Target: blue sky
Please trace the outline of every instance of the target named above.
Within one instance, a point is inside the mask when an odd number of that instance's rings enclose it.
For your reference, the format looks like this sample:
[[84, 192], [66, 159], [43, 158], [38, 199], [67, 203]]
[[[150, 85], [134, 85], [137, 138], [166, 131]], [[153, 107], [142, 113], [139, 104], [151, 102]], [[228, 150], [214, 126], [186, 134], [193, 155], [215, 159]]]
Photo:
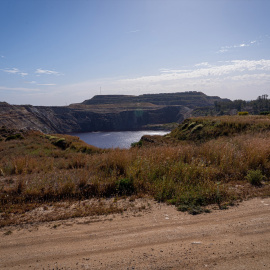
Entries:
[[270, 0], [116, 0], [0, 0], [0, 100], [13, 104], [52, 105], [66, 105], [83, 101], [99, 94], [138, 94], [192, 91], [201, 91], [209, 95], [215, 95], [232, 99], [255, 99], [261, 94], [270, 94]]

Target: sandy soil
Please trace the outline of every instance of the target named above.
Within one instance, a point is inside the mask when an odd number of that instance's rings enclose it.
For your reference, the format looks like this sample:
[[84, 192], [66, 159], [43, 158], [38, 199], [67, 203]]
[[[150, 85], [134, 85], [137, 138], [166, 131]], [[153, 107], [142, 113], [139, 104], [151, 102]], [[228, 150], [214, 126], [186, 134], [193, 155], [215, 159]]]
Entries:
[[20, 227], [3, 228], [0, 232], [0, 269], [220, 269], [257, 269], [270, 269], [270, 198], [264, 199], [256, 198], [226, 210], [216, 210], [211, 213], [194, 216], [176, 211], [175, 207], [171, 206], [158, 204], [152, 201], [146, 203], [151, 207], [137, 213], [131, 212], [109, 216], [72, 219], [66, 221], [50, 222]]

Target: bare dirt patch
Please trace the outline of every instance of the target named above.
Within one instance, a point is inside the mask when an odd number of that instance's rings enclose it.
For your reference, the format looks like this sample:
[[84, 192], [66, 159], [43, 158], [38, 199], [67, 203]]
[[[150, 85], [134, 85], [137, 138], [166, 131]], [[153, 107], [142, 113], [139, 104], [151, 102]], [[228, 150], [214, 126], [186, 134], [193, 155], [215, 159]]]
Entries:
[[140, 199], [133, 204], [145, 205], [137, 211], [128, 210], [118, 214], [77, 218], [60, 221], [38, 223], [31, 225], [3, 227], [0, 231], [0, 269], [238, 269], [270, 269], [270, 198], [264, 199], [256, 198], [242, 203], [227, 210], [218, 210], [211, 213], [194, 216], [177, 211], [175, 207], [163, 204], [159, 204], [147, 199]]

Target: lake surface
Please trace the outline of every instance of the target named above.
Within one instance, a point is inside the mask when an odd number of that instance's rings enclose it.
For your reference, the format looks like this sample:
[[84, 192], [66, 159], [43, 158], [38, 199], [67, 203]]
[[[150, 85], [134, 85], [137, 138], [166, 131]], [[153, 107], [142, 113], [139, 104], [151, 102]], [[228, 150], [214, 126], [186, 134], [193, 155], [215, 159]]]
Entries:
[[71, 135], [77, 136], [82, 140], [87, 143], [94, 146], [101, 148], [130, 148], [131, 144], [131, 143], [138, 142], [143, 135], [164, 135], [169, 133], [171, 131], [151, 131], [147, 130], [145, 131], [132, 131], [110, 132], [96, 132], [78, 133], [74, 133]]

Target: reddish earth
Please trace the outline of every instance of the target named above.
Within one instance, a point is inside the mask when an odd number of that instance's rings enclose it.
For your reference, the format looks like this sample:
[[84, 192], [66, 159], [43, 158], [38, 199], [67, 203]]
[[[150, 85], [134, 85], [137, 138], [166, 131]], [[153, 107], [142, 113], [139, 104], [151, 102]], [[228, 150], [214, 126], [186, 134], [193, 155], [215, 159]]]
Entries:
[[227, 210], [215, 210], [211, 213], [194, 216], [177, 211], [175, 207], [156, 203], [152, 201], [146, 201], [146, 210], [121, 214], [99, 217], [80, 218], [63, 221], [41, 223], [34, 225], [15, 226], [2, 228], [0, 232], [0, 269], [219, 269], [246, 269], [270, 269], [270, 198], [264, 199], [256, 198], [242, 203]]

